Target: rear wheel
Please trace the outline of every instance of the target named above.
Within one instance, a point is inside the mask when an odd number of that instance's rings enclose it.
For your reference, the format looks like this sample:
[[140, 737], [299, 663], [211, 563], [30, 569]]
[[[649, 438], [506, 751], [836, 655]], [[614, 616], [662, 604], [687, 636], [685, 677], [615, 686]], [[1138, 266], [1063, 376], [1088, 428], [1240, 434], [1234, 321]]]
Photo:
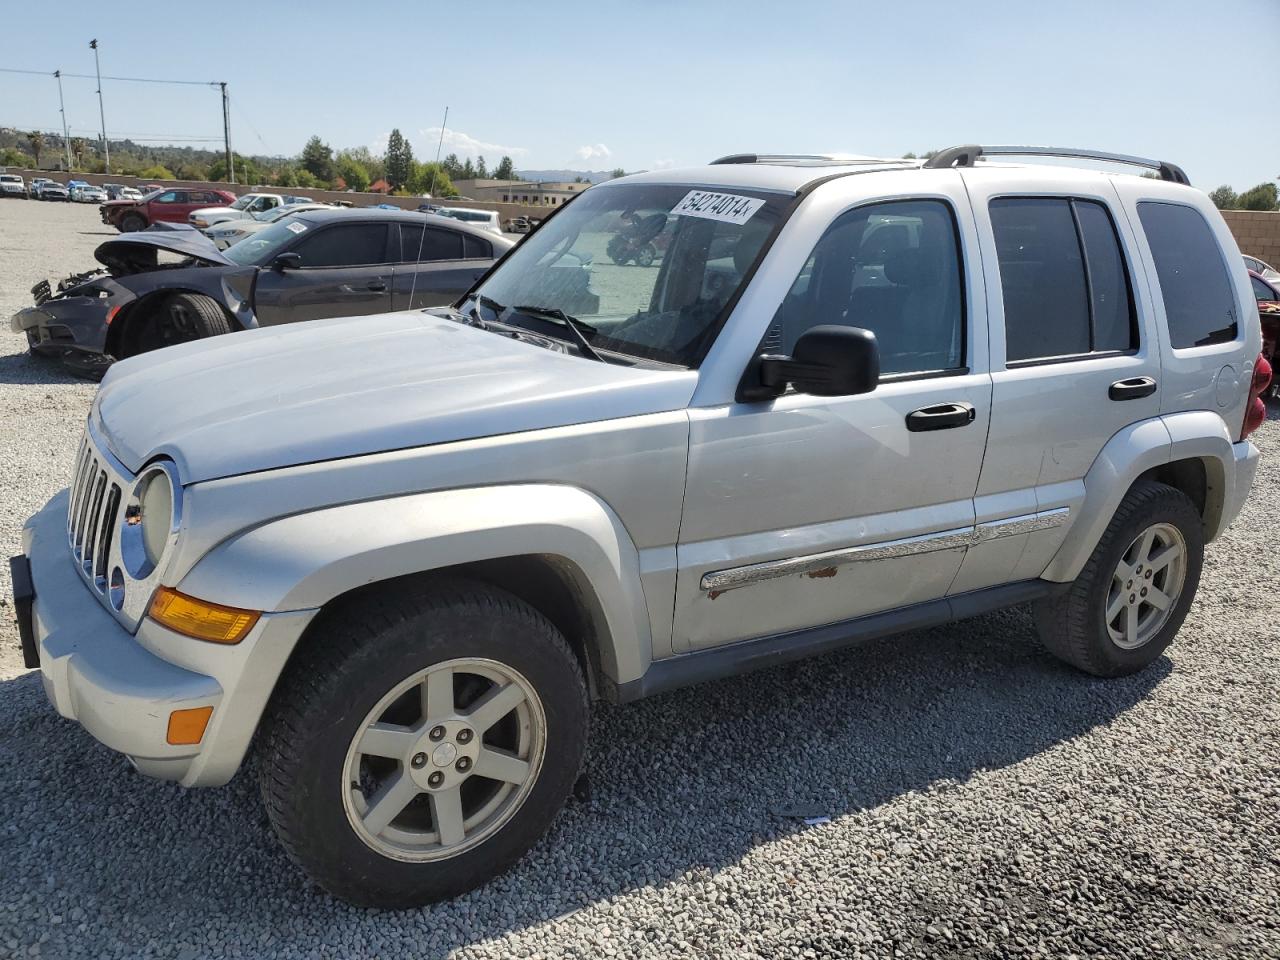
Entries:
[[1112, 678], [1140, 671], [1162, 655], [1180, 628], [1198, 587], [1204, 548], [1201, 516], [1193, 503], [1183, 492], [1161, 483], [1143, 481], [1128, 492], [1088, 562], [1064, 595], [1037, 603], [1035, 614], [1039, 633], [1048, 650], [1064, 661], [1088, 673]]
[[642, 267], [649, 267], [654, 263], [656, 256], [656, 252], [652, 244], [645, 244], [637, 253], [636, 260], [637, 264]]
[[577, 660], [560, 633], [535, 610], [503, 591], [482, 585], [451, 581], [414, 595], [374, 595], [324, 617], [292, 664], [264, 727], [260, 774], [264, 800], [274, 828], [289, 855], [329, 892], [355, 903], [388, 908], [411, 907], [461, 894], [507, 869], [528, 851], [553, 821], [576, 780], [584, 751], [588, 714], [585, 684]]
[[120, 221], [119, 228], [122, 232], [136, 232], [146, 229], [147, 223], [144, 217], [136, 213], [131, 213], [123, 216]]
[[142, 319], [144, 326], [136, 338], [131, 338], [137, 348], [127, 355], [146, 352], [164, 347], [228, 333], [232, 330], [231, 322], [219, 304], [211, 298], [201, 294], [189, 293], [177, 293], [163, 299], [154, 312]]

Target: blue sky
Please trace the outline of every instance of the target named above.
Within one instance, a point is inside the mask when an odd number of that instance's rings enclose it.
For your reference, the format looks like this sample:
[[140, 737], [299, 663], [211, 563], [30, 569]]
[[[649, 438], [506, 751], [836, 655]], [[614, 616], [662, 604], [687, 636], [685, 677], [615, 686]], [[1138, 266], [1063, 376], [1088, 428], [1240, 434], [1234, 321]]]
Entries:
[[[445, 152], [482, 153], [491, 163], [505, 152], [526, 168], [637, 169], [696, 164], [730, 152], [847, 152], [887, 156], [972, 141], [1083, 146], [1171, 159], [1205, 190], [1224, 182], [1242, 189], [1280, 174], [1280, 0], [1058, 0], [877, 0], [873, 2], [717, 0], [623, 0], [454, 3], [386, 2], [364, 5], [316, 0], [304, 5], [223, 0], [198, 14], [144, 4], [70, 1], [39, 29], [5, 30], [0, 38], [0, 67], [93, 73], [89, 38], [100, 39], [103, 74], [230, 82], [234, 147], [245, 153], [296, 153], [314, 132], [334, 146], [381, 144], [393, 126], [409, 136], [419, 156], [432, 157], [444, 107], [450, 108]], [[116, 134], [221, 138], [221, 106], [214, 88], [104, 82], [108, 131]], [[59, 127], [54, 80], [0, 72], [0, 126]], [[66, 79], [67, 114], [75, 134], [99, 128], [93, 82]], [[27, 27], [42, 19], [25, 10]]]

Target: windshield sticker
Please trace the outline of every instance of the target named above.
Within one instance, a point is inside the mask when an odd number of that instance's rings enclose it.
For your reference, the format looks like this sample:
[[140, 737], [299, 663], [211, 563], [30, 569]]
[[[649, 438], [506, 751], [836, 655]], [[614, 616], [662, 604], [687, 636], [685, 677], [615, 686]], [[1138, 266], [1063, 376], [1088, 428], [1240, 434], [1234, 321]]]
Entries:
[[304, 233], [307, 228], [305, 224], [298, 222], [292, 222], [286, 225], [287, 229], [296, 234]]
[[729, 194], [692, 190], [671, 210], [672, 215], [697, 217], [742, 225], [748, 221], [766, 202], [761, 199]]

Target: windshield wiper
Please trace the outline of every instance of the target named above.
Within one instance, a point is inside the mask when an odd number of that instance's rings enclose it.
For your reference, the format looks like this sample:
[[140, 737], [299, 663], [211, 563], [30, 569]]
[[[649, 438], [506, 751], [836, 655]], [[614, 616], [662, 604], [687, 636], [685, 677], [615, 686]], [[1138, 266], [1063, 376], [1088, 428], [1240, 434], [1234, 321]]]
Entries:
[[563, 326], [572, 332], [583, 354], [598, 362], [607, 363], [604, 359], [591, 345], [587, 339], [587, 334], [594, 335], [598, 332], [595, 327], [566, 313], [562, 309], [528, 305], [518, 305], [510, 308], [512, 312], [521, 313], [540, 319], [548, 319], [560, 321]]

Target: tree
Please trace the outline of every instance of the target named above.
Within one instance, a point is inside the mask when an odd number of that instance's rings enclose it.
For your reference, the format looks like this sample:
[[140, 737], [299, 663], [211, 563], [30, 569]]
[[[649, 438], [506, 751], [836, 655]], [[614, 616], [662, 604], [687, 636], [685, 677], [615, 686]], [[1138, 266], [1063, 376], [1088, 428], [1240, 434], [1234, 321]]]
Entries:
[[463, 167], [456, 153], [451, 153], [442, 161], [441, 168], [453, 179], [461, 179]]
[[336, 156], [335, 164], [346, 162], [363, 168], [370, 182], [385, 177], [385, 166], [382, 158], [373, 156], [366, 146], [340, 150]]
[[302, 167], [295, 170], [295, 176], [296, 186], [300, 188], [311, 189], [318, 188], [322, 186], [320, 179], [313, 174], [309, 169]]
[[514, 169], [512, 159], [504, 154], [493, 174], [493, 178], [501, 180], [513, 180], [517, 178]]
[[334, 161], [332, 149], [314, 134], [307, 142], [302, 151], [300, 161], [302, 167], [318, 180], [327, 182], [332, 180], [334, 176]]
[[476, 171], [471, 158], [468, 157], [464, 163], [459, 175], [459, 179], [468, 180], [476, 179]]
[[1267, 182], [1260, 184], [1240, 194], [1237, 199], [1237, 208], [1242, 210], [1265, 211], [1273, 211], [1277, 209], [1278, 203], [1278, 193], [1276, 184]]
[[386, 179], [393, 189], [400, 189], [407, 185], [414, 172], [414, 159], [410, 145], [398, 129], [393, 129], [389, 137], [385, 158], [386, 170]]
[[173, 173], [161, 164], [155, 164], [146, 168], [142, 169], [138, 175], [143, 179], [154, 180], [172, 180], [176, 179]]
[[45, 145], [45, 139], [43, 134], [38, 131], [32, 131], [26, 134], [26, 138], [32, 149], [35, 161], [35, 168], [39, 170], [40, 162], [40, 155]]
[[366, 192], [371, 182], [369, 171], [359, 160], [347, 153], [341, 153], [335, 163], [336, 174], [344, 182], [344, 188], [360, 192]]
[[[244, 184], [252, 184], [263, 183], [267, 181], [267, 171], [251, 158], [244, 157], [237, 153], [233, 153], [233, 160], [237, 182]], [[219, 153], [209, 164], [206, 178], [211, 181], [230, 181], [224, 155]]]
[[614, 169], [611, 173], [611, 178], [618, 178], [626, 176], [626, 172], [624, 169], [619, 167]]
[[82, 157], [88, 145], [87, 139], [80, 137], [70, 139], [70, 146], [75, 168], [81, 168], [82, 164]]
[[1223, 210], [1234, 209], [1236, 205], [1238, 197], [1235, 191], [1228, 185], [1221, 185], [1207, 195], [1218, 209]]
[[410, 192], [416, 195], [430, 195], [435, 198], [457, 197], [459, 193], [452, 183], [449, 175], [443, 163], [426, 162], [414, 164], [414, 172], [407, 186]]
[[24, 168], [28, 168], [32, 166], [32, 158], [15, 148], [7, 147], [0, 150], [0, 166], [10, 166]]
[[488, 179], [489, 175], [485, 159], [482, 155], [477, 157], [475, 172], [478, 179]]

